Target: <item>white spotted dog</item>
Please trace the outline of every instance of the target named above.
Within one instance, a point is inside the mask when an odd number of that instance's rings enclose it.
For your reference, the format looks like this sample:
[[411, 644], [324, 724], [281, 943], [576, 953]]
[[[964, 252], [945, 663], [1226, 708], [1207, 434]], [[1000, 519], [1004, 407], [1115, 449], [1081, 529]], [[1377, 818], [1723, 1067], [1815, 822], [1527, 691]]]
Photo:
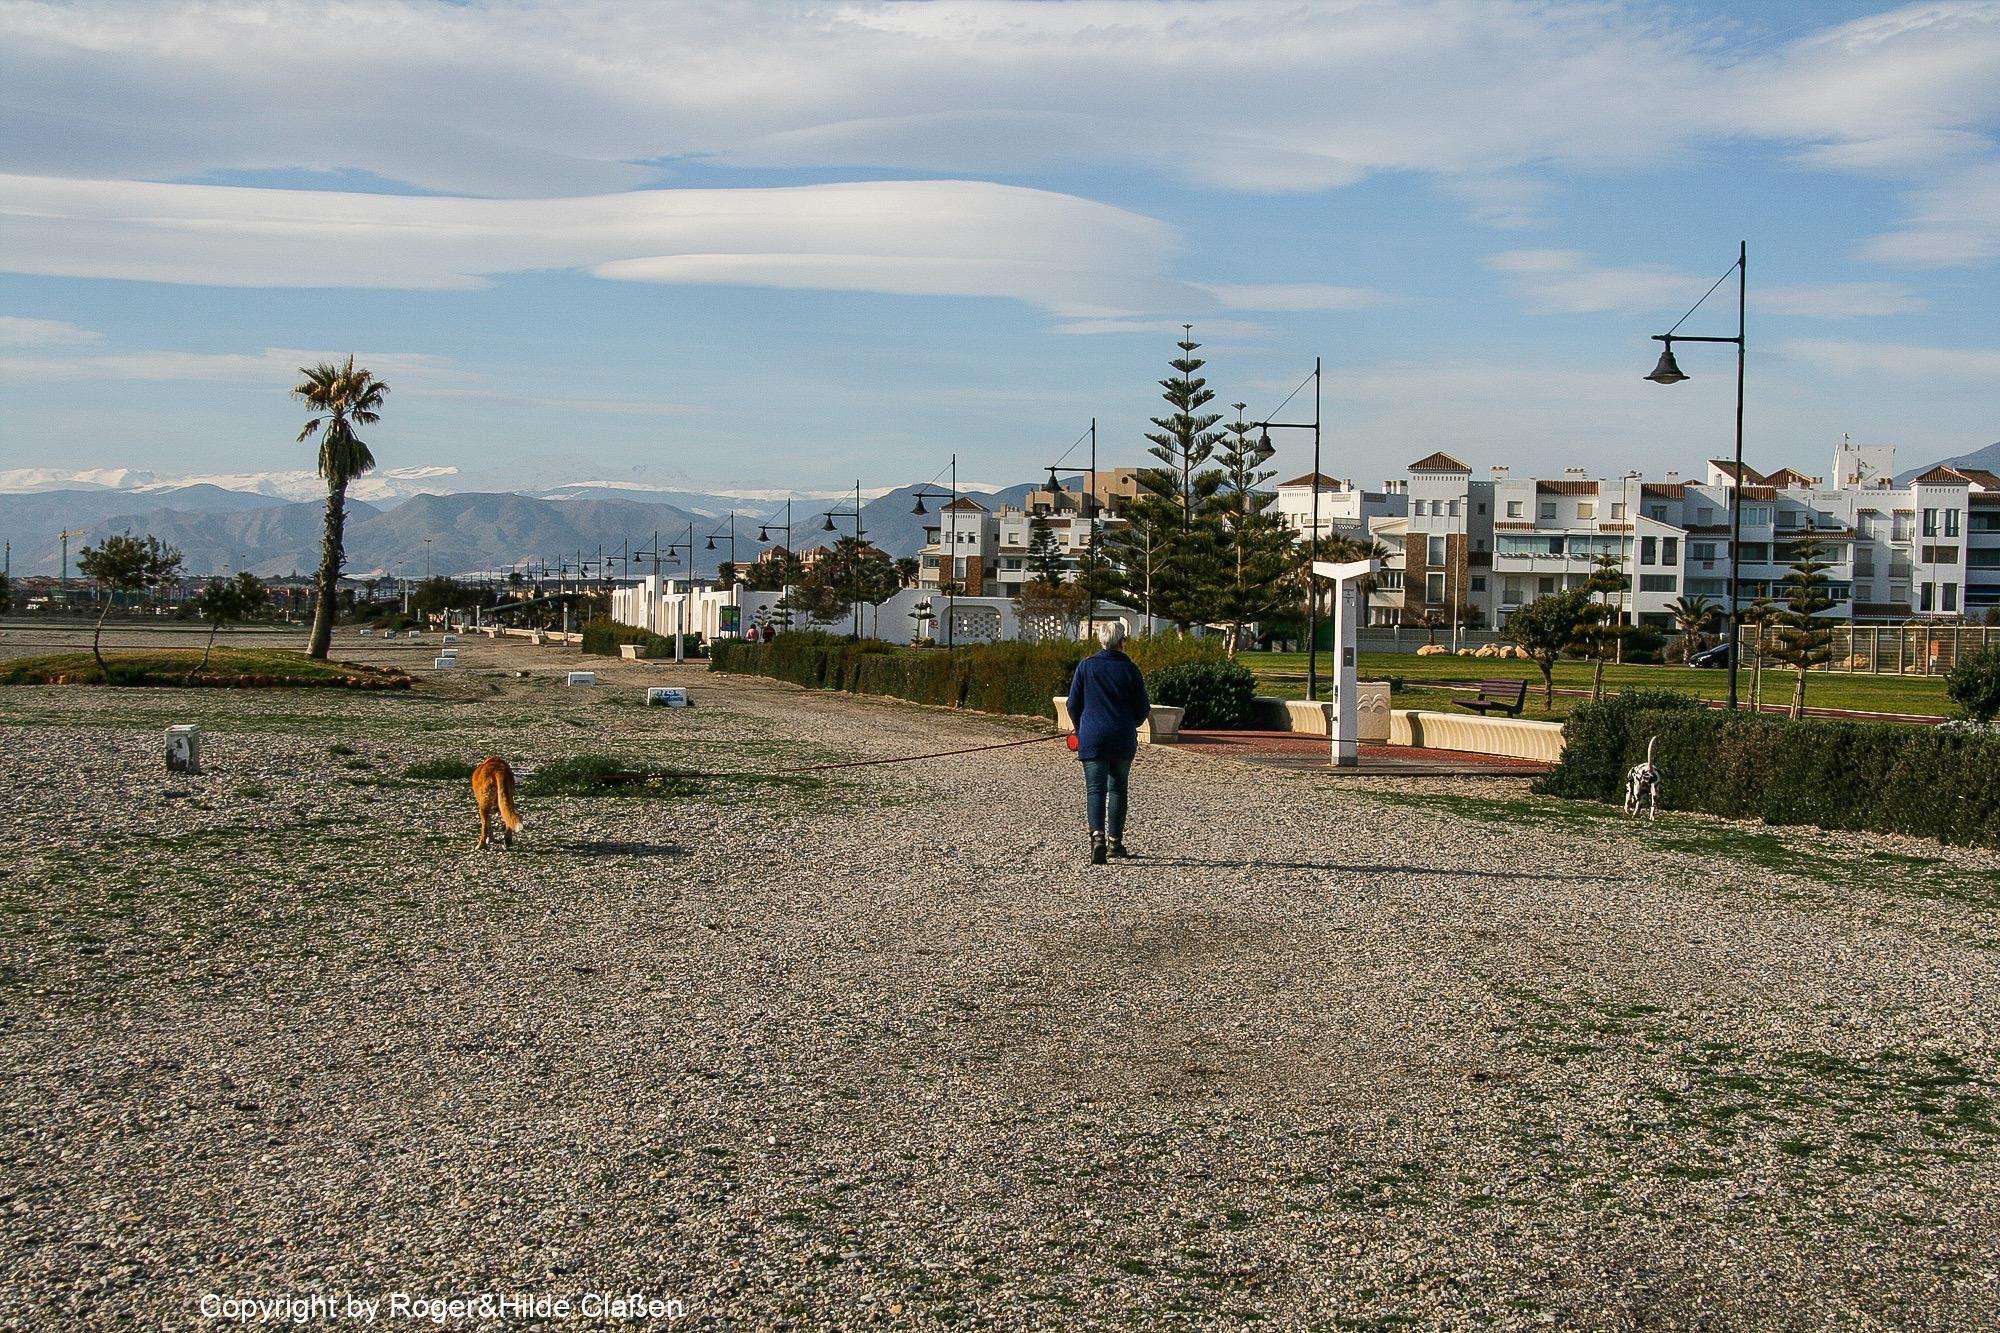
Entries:
[[1661, 786], [1661, 774], [1654, 762], [1657, 735], [1649, 738], [1645, 761], [1631, 768], [1628, 773], [1625, 786], [1625, 810], [1628, 816], [1636, 817], [1642, 805], [1646, 806], [1649, 822], [1656, 819], [1658, 798]]

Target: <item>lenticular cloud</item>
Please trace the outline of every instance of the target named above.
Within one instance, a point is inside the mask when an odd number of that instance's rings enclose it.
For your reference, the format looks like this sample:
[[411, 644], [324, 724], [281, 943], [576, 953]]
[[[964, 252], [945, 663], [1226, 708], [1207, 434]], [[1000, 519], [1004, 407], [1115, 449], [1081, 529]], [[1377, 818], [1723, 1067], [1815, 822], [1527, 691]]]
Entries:
[[1144, 309], [1183, 293], [1161, 275], [1173, 238], [1163, 223], [1110, 206], [1054, 192], [977, 182], [875, 182], [764, 189], [669, 189], [561, 199], [493, 200], [14, 176], [0, 176], [0, 268], [26, 273], [212, 285], [458, 289], [482, 286], [496, 275], [537, 270], [583, 270], [611, 280], [749, 285], [1013, 298], [1069, 314]]

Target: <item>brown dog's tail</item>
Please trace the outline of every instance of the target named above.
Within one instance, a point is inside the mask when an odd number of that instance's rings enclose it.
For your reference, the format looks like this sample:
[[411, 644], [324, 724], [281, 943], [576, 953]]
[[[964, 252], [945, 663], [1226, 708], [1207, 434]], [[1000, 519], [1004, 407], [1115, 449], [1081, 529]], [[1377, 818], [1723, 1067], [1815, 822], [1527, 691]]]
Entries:
[[523, 821], [515, 804], [515, 781], [511, 766], [503, 766], [497, 786], [497, 800], [500, 816], [506, 828], [511, 832], [517, 831], [522, 827]]

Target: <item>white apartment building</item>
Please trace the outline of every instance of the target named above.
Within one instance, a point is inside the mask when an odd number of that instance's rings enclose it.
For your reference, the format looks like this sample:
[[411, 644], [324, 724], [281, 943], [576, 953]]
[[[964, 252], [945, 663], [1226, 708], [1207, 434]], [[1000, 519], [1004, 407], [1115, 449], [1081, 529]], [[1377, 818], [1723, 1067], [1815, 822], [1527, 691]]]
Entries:
[[[937, 527], [925, 529], [930, 540], [920, 551], [917, 587], [935, 590], [946, 582], [954, 582], [964, 596], [1014, 597], [1034, 573], [1030, 563], [1034, 522], [1045, 522], [1061, 551], [1064, 577], [1073, 581], [1082, 570], [1091, 543], [1091, 520], [1074, 510], [1047, 509], [1037, 512], [1004, 508], [994, 513], [970, 498], [961, 498], [939, 509]], [[1100, 543], [1106, 532], [1123, 524], [1123, 520], [1107, 514], [1095, 519]]]
[[[1423, 608], [1477, 607], [1481, 623], [1498, 628], [1519, 605], [1584, 584], [1602, 557], [1618, 560], [1631, 586], [1616, 599], [1629, 620], [1665, 626], [1677, 598], [1701, 596], [1726, 607], [1730, 592], [1730, 504], [1739, 482], [1733, 463], [1710, 459], [1702, 481], [1646, 481], [1637, 472], [1604, 479], [1574, 469], [1560, 478], [1513, 477], [1504, 467], [1477, 481], [1465, 463], [1440, 452], [1410, 465], [1407, 515], [1373, 517], [1368, 530], [1393, 553], [1370, 607], [1370, 623], [1408, 623]], [[1894, 446], [1842, 443], [1834, 452], [1834, 486], [1786, 467], [1766, 476], [1744, 469], [1737, 593], [1742, 604], [1764, 595], [1779, 600], [1797, 541], [1810, 534], [1824, 547], [1832, 618], [1890, 620], [1983, 615], [2000, 604], [2000, 476], [1976, 469], [1935, 468], [1900, 490], [1893, 485]]]

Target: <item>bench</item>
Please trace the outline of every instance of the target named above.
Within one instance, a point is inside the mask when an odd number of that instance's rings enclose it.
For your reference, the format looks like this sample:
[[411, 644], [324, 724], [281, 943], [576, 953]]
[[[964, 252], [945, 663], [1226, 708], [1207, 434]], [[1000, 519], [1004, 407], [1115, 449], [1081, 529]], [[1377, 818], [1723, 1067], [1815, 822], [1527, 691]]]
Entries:
[[1485, 680], [1476, 682], [1476, 694], [1472, 700], [1455, 700], [1458, 705], [1486, 716], [1496, 711], [1515, 718], [1523, 711], [1528, 683], [1525, 679], [1510, 680]]

